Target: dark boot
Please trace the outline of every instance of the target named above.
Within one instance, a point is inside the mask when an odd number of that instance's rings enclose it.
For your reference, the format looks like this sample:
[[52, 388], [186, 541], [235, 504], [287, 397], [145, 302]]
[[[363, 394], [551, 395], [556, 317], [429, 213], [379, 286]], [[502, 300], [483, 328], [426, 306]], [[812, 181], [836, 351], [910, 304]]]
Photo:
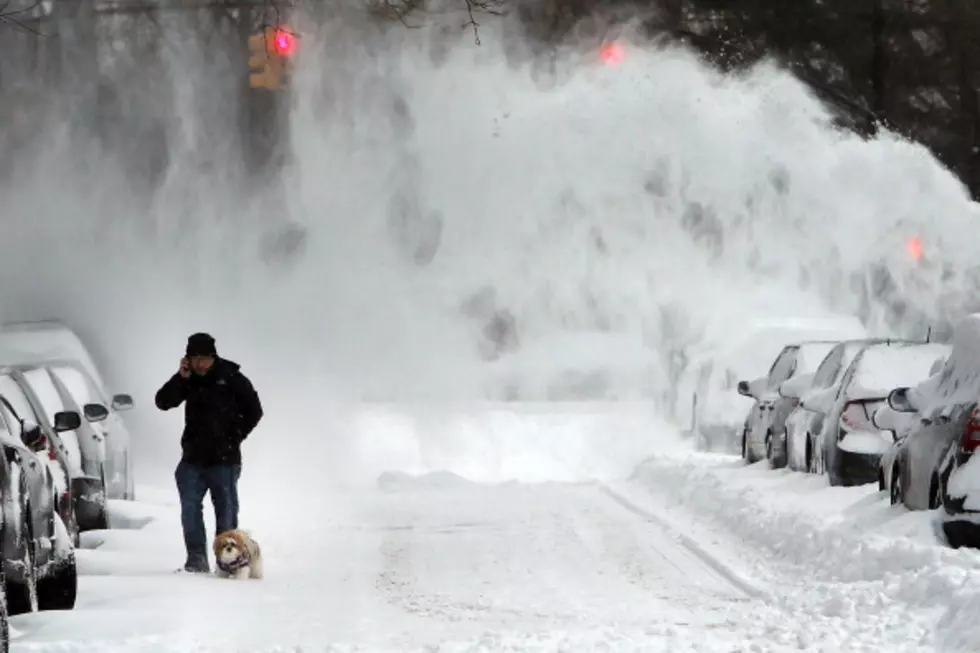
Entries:
[[191, 573], [210, 573], [209, 563], [206, 555], [189, 555], [183, 569], [183, 571]]

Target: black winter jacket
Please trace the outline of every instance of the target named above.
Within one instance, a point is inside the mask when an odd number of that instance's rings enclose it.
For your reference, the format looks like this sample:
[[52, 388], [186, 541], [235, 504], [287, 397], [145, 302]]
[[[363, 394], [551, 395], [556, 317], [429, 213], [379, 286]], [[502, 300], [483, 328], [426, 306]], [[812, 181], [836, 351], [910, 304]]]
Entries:
[[200, 466], [241, 465], [241, 442], [252, 432], [264, 414], [258, 395], [247, 377], [240, 372], [240, 365], [231, 361], [218, 358], [206, 376], [192, 375], [186, 379], [175, 373], [156, 393], [155, 402], [160, 410], [170, 410], [185, 402], [185, 425], [181, 441], [184, 461]]

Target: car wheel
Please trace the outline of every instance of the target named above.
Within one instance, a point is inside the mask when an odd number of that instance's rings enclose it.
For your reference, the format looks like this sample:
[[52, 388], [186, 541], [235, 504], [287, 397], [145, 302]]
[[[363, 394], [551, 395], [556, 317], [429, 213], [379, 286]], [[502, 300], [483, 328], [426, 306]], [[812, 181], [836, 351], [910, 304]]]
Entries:
[[48, 572], [38, 583], [38, 592], [39, 606], [41, 610], [70, 610], [74, 608], [77, 596], [77, 565], [74, 548], [70, 543], [70, 536], [62, 519], [57, 515], [55, 551], [57, 557], [59, 551], [63, 551], [61, 557], [52, 562], [48, 568]]
[[934, 475], [932, 478], [930, 485], [929, 504], [929, 509], [934, 510], [940, 508], [943, 504], [941, 489], [938, 477]]
[[890, 501], [891, 505], [899, 505], [903, 503], [903, 496], [901, 484], [901, 479], [899, 471], [895, 469], [892, 474], [890, 489]]
[[21, 559], [12, 563], [22, 568], [21, 579], [16, 581], [8, 578], [6, 585], [9, 615], [15, 615], [39, 611], [39, 606], [37, 580], [37, 569], [32, 524], [32, 514], [29, 500], [20, 507], [21, 523], [19, 529], [18, 550], [22, 552]]

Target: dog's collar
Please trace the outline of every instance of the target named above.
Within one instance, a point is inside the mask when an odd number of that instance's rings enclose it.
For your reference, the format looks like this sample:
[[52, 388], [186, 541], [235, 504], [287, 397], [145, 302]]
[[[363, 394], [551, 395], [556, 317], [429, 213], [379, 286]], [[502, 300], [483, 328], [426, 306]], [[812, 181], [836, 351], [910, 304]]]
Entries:
[[243, 568], [249, 564], [249, 559], [247, 553], [244, 552], [235, 559], [229, 563], [223, 563], [220, 559], [216, 561], [219, 569], [227, 573], [233, 572]]

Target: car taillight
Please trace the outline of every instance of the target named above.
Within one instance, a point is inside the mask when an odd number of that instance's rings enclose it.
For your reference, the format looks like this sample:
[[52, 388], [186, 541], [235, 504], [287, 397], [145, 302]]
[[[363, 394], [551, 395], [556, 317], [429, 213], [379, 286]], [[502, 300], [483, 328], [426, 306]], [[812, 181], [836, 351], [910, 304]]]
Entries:
[[844, 405], [841, 417], [842, 422], [850, 428], [857, 430], [863, 429], [867, 421], [867, 416], [863, 404], [858, 402], [849, 402]]
[[29, 444], [30, 448], [33, 452], [38, 453], [44, 450], [44, 448], [48, 445], [48, 441], [46, 435], [42, 434], [37, 439]]
[[973, 409], [965, 427], [961, 444], [961, 448], [964, 453], [973, 453], [980, 448], [980, 407]]

